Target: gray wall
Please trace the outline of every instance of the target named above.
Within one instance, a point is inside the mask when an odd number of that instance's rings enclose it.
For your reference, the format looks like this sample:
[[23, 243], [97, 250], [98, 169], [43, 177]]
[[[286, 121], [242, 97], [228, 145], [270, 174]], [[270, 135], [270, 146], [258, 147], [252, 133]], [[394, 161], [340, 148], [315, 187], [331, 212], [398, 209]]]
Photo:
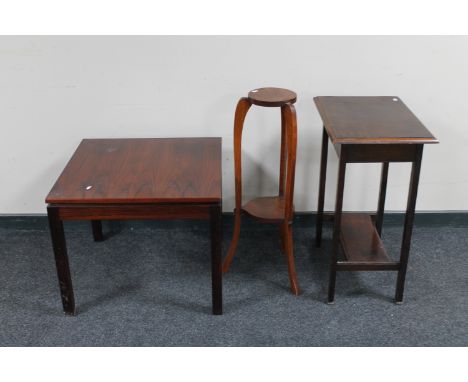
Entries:
[[[264, 86], [286, 87], [298, 92], [297, 112], [299, 132], [295, 202], [297, 211], [316, 210], [320, 150], [321, 122], [313, 103], [314, 95], [399, 95], [440, 141], [441, 145], [425, 146], [418, 204], [418, 210], [468, 210], [468, 177], [465, 160], [465, 150], [468, 139], [468, 37], [178, 37], [14, 37], [2, 36], [0, 40], [0, 213], [45, 213], [44, 197], [82, 138], [117, 137], [223, 136], [223, 182], [224, 210], [232, 210], [233, 204], [232, 124], [236, 101], [251, 89]], [[244, 198], [276, 193], [279, 149], [279, 110], [254, 107], [247, 116], [244, 139]], [[376, 207], [380, 169], [377, 164], [361, 165], [351, 165], [347, 176], [345, 210], [370, 210]], [[409, 164], [393, 164], [390, 169], [387, 209], [404, 210], [408, 188]], [[326, 209], [333, 208], [336, 179], [336, 155], [331, 151]]]

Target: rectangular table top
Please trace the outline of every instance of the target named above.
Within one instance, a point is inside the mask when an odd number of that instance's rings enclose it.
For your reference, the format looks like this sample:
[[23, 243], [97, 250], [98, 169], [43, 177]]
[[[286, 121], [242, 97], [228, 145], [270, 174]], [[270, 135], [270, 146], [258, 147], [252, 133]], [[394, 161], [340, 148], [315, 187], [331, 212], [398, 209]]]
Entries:
[[79, 203], [83, 204], [100, 203], [204, 203], [220, 202], [222, 197], [221, 152], [221, 138], [133, 138], [131, 139], [83, 139], [46, 198], [46, 203], [57, 204]]
[[427, 143], [438, 143], [438, 141], [409, 109], [400, 98], [392, 96], [362, 97], [347, 97], [321, 96], [313, 98], [315, 102], [329, 136], [334, 144], [389, 144], [414, 143], [418, 144]]

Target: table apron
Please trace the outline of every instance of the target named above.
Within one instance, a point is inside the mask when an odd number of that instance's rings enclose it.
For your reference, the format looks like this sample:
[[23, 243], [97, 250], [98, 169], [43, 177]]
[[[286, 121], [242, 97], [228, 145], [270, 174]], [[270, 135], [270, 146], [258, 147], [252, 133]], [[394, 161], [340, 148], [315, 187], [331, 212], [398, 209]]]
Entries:
[[180, 204], [165, 204], [151, 205], [147, 204], [117, 205], [64, 205], [50, 204], [49, 208], [56, 208], [58, 212], [58, 216], [60, 220], [166, 220], [189, 219], [210, 219], [210, 208], [221, 205], [216, 203], [208, 204]]
[[418, 159], [420, 144], [343, 144], [341, 145], [335, 145], [335, 148], [339, 154], [343, 154], [343, 151], [346, 151], [346, 163], [361, 163], [384, 162], [413, 162]]

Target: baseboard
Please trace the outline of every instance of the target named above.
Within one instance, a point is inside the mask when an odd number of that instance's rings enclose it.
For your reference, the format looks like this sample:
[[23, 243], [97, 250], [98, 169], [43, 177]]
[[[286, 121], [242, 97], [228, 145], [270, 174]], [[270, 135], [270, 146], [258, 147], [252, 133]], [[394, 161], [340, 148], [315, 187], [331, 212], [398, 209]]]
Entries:
[[[431, 211], [429, 212], [417, 212], [415, 218], [415, 226], [452, 227], [468, 227], [468, 211]], [[204, 230], [207, 226], [206, 222], [196, 221], [111, 221], [106, 224], [117, 229], [127, 228], [132, 229], [144, 228], [151, 229], [157, 229], [180, 228], [185, 226], [192, 229], [200, 228]], [[43, 214], [37, 214], [33, 215], [0, 215], [0, 229], [25, 230], [44, 230], [48, 229], [47, 215]], [[316, 212], [295, 212], [294, 225], [297, 227], [310, 227], [315, 225], [316, 216]], [[384, 225], [402, 225], [404, 221], [404, 212], [387, 212], [384, 217]], [[249, 218], [243, 218], [243, 227], [250, 229], [260, 229], [267, 228], [269, 225], [258, 224], [253, 220]], [[87, 222], [66, 222], [67, 229], [89, 229]], [[223, 215], [223, 221], [225, 226], [230, 227], [233, 223], [233, 214], [226, 211]], [[332, 220], [333, 216], [332, 212], [325, 212], [325, 220], [329, 222]]]

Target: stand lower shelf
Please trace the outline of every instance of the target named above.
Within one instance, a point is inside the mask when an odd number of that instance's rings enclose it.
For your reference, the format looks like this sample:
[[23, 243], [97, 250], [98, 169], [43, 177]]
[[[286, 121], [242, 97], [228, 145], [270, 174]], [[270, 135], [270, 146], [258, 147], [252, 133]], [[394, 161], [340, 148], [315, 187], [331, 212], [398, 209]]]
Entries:
[[337, 270], [363, 271], [382, 270], [398, 270], [400, 266], [399, 262], [392, 261], [387, 254], [381, 239], [371, 219], [370, 215], [363, 213], [343, 213], [341, 219], [341, 243], [346, 260], [337, 262]]
[[282, 223], [285, 218], [285, 202], [283, 197], [277, 196], [272, 197], [261, 197], [253, 199], [248, 202], [242, 206], [242, 211], [248, 215], [260, 221], [268, 223]]

